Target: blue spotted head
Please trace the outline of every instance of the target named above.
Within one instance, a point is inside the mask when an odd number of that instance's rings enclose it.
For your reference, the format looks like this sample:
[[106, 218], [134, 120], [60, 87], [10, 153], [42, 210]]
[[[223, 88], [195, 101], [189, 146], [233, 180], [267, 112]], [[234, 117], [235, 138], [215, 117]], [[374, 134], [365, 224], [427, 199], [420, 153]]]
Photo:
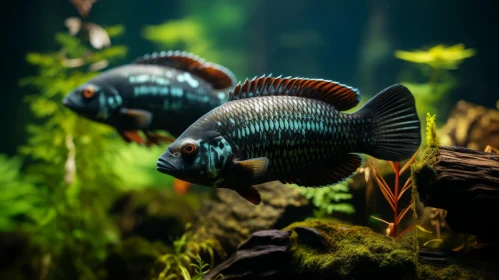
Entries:
[[201, 185], [208, 186], [214, 186], [221, 182], [221, 172], [226, 168], [230, 161], [232, 156], [232, 149], [230, 145], [219, 132], [212, 130], [205, 130], [200, 127], [198, 123], [194, 123], [181, 135], [177, 138], [159, 158], [157, 162], [157, 170], [182, 180]]
[[89, 119], [103, 123], [108, 123], [110, 117], [122, 104], [122, 99], [118, 93], [118, 91], [112, 87], [102, 85], [94, 80], [90, 80], [90, 81], [76, 88], [63, 99], [63, 104], [78, 114]]

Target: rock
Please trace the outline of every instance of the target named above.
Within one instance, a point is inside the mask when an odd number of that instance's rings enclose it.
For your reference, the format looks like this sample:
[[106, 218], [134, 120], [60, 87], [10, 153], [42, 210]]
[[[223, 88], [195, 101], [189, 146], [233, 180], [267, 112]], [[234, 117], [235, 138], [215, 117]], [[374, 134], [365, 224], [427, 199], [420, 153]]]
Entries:
[[428, 262], [430, 258], [418, 259], [418, 254], [414, 253], [412, 238], [394, 238], [379, 234], [365, 227], [337, 224], [320, 221], [306, 221], [292, 224], [281, 231], [262, 231], [255, 234], [238, 248], [234, 255], [207, 274], [204, 280], [215, 279], [221, 273], [225, 279], [372, 279], [378, 278], [386, 279], [499, 279], [496, 266], [491, 264], [497, 263], [497, 257], [482, 258], [480, 264], [476, 262], [478, 256], [470, 255], [458, 257], [452, 256], [443, 260], [442, 254], [433, 254], [440, 257], [435, 262]]
[[177, 195], [168, 190], [158, 189], [144, 189], [131, 191], [125, 194], [119, 199], [115, 203], [112, 210], [113, 215], [117, 213], [118, 223], [124, 238], [132, 236], [141, 236], [150, 241], [155, 241], [159, 240], [166, 244], [170, 244], [172, 240], [182, 235], [185, 230], [185, 225], [193, 220], [196, 212], [200, 206], [200, 198], [195, 195]]
[[143, 279], [146, 280], [150, 279], [154, 272], [153, 270], [155, 263], [159, 256], [172, 252], [171, 250], [160, 242], [152, 243], [141, 237], [134, 236], [125, 240], [113, 249], [110, 253], [105, 262], [105, 266], [107, 273], [107, 279], [118, 279], [125, 280], [130, 279], [139, 280]]
[[[396, 239], [376, 233], [368, 228], [364, 227], [327, 223], [319, 221], [307, 221], [293, 224], [283, 230], [291, 230], [296, 233], [292, 235], [291, 262], [290, 266], [297, 268], [292, 274], [300, 277], [314, 279], [366, 279], [374, 277], [380, 277], [394, 279], [417, 279], [416, 265], [414, 261], [415, 256], [412, 250], [413, 243], [406, 239]], [[313, 229], [315, 233], [311, 235], [311, 231], [303, 231], [304, 228]]]
[[227, 189], [216, 189], [212, 198], [203, 204], [193, 224], [192, 231], [194, 240], [200, 240], [213, 239], [218, 240], [226, 253], [231, 254], [239, 244], [251, 236], [253, 232], [270, 229], [279, 229], [294, 221], [303, 219], [313, 215], [313, 207], [310, 202], [295, 189], [289, 187], [278, 182], [271, 182], [255, 186], [261, 194], [262, 202], [257, 207], [238, 195], [235, 191]]
[[439, 135], [441, 138], [441, 144], [448, 146], [458, 146], [483, 151], [488, 144], [496, 148], [499, 148], [499, 137], [497, 137], [497, 133], [499, 133], [499, 111], [495, 109], [480, 106], [461, 100], [456, 105], [449, 116], [447, 123], [443, 126]]
[[[284, 277], [284, 273], [289, 262], [290, 235], [291, 231], [269, 230], [255, 232], [250, 238], [238, 247], [236, 253], [208, 273], [203, 279], [213, 279], [222, 274], [224, 280], [236, 279], [240, 280], [247, 279], [274, 279], [278, 277]], [[252, 268], [250, 271], [246, 268]]]

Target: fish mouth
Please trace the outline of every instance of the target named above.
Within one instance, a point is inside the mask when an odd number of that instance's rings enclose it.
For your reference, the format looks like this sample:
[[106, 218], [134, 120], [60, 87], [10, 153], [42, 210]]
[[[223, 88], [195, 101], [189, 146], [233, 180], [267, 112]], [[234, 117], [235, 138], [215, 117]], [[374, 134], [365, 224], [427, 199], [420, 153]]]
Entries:
[[69, 96], [64, 97], [62, 101], [62, 102], [64, 106], [73, 110], [77, 111], [78, 107], [77, 108], [76, 104], [72, 98], [71, 95], [67, 95]]
[[173, 175], [179, 173], [180, 169], [177, 165], [166, 160], [161, 157], [157, 160], [157, 170], [160, 172], [165, 174], [175, 176]]

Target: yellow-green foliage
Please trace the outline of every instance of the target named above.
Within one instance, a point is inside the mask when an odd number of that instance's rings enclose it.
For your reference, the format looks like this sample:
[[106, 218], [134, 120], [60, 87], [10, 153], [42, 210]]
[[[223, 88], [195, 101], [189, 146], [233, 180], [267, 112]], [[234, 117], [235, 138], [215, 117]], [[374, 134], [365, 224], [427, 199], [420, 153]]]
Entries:
[[395, 52], [395, 56], [400, 59], [416, 63], [422, 64], [426, 64], [436, 69], [442, 69], [453, 70], [457, 69], [459, 64], [461, 64], [464, 59], [469, 58], [475, 55], [476, 51], [473, 49], [466, 49], [464, 44], [458, 44], [451, 46], [447, 47], [446, 45], [440, 44], [430, 48], [426, 51], [421, 50], [411, 51], [413, 52], [403, 51], [399, 50]]
[[[429, 184], [429, 182], [435, 180], [436, 176], [435, 165], [435, 156], [438, 152], [439, 139], [436, 130], [436, 114], [432, 115], [428, 111], [426, 119], [426, 143], [424, 148], [423, 153], [420, 159], [415, 161], [411, 166], [411, 176], [413, 184], [412, 192], [412, 196], [415, 201], [419, 199], [419, 194], [417, 191], [417, 186], [421, 184]], [[414, 219], [417, 220], [417, 214], [414, 210]], [[417, 238], [417, 231], [414, 231], [414, 237]], [[419, 174], [416, 178], [415, 174]]]
[[428, 111], [426, 118], [426, 145], [430, 146], [434, 146], [439, 145], [439, 139], [437, 135], [435, 119], [436, 119], [436, 113], [432, 116]]
[[[159, 257], [158, 262], [162, 264], [164, 268], [158, 276], [158, 280], [184, 279], [182, 280], [200, 279], [213, 268], [215, 253], [221, 256], [225, 254], [216, 240], [209, 239], [205, 240], [200, 243], [191, 241], [192, 232], [186, 231], [180, 238], [174, 241], [174, 253], [166, 254]], [[201, 256], [202, 254], [207, 255], [210, 259], [210, 264], [204, 262]], [[189, 228], [188, 224], [185, 228]]]
[[344, 202], [352, 198], [352, 194], [349, 193], [349, 185], [354, 181], [350, 178], [338, 184], [320, 188], [312, 188], [300, 187], [295, 185], [291, 185], [291, 187], [298, 189], [306, 198], [312, 201], [312, 202], [318, 209], [314, 214], [315, 217], [324, 217], [333, 214], [334, 212], [338, 212], [342, 213], [349, 214], [355, 213], [355, 208], [351, 204]]
[[[29, 134], [26, 145], [20, 147], [19, 152], [30, 159], [24, 174], [37, 185], [47, 189], [47, 194], [44, 198], [45, 211], [52, 214], [45, 219], [45, 225], [33, 229], [34, 241], [42, 247], [43, 252], [49, 255], [56, 264], [49, 271], [48, 278], [67, 277], [75, 279], [95, 279], [94, 266], [105, 257], [107, 245], [117, 241], [118, 236], [114, 225], [106, 213], [122, 182], [112, 167], [117, 158], [117, 152], [122, 142], [112, 128], [78, 117], [62, 105], [62, 98], [73, 89], [99, 73], [88, 70], [91, 65], [104, 59], [112, 63], [126, 56], [126, 46], [114, 46], [98, 51], [93, 49], [83, 41], [66, 33], [58, 33], [55, 38], [62, 50], [58, 52], [44, 53], [31, 53], [27, 55], [27, 62], [37, 67], [38, 74], [21, 80], [20, 85], [31, 89], [33, 93], [26, 96], [26, 100], [37, 121], [27, 127]], [[123, 27], [112, 27], [112, 35], [119, 34]], [[68, 61], [83, 61], [79, 67], [73, 67]]]
[[[397, 50], [394, 55], [400, 59], [411, 63], [412, 67], [408, 68], [401, 72], [401, 83], [409, 88], [416, 98], [416, 105], [420, 114], [429, 111], [446, 110], [442, 106], [442, 101], [458, 84], [458, 79], [451, 73], [466, 59], [476, 55], [475, 49], [465, 49], [464, 44], [457, 44], [450, 47], [440, 44], [424, 50], [407, 51]], [[419, 116], [423, 118], [424, 114]]]

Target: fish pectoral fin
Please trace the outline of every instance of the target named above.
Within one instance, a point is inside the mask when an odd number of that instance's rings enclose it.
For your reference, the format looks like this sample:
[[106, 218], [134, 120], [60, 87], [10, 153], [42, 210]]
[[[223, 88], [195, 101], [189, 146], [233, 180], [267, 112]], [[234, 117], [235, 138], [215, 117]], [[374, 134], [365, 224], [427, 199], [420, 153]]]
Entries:
[[240, 196], [244, 198], [248, 201], [255, 205], [259, 205], [261, 201], [261, 197], [258, 191], [255, 187], [251, 186], [249, 186], [247, 187], [235, 189], [235, 190]]
[[286, 183], [290, 183], [306, 187], [323, 187], [342, 182], [352, 176], [361, 165], [363, 161], [362, 156], [355, 154], [347, 154], [342, 156], [338, 156], [327, 161], [312, 166], [297, 174], [292, 174], [280, 179], [281, 182]]
[[138, 131], [118, 131], [120, 135], [127, 143], [134, 142], [142, 145], [143, 144], [145, 143], [144, 139], [138, 134]]
[[269, 163], [269, 159], [266, 157], [258, 157], [260, 158], [256, 158], [240, 161], [236, 161], [236, 165], [240, 168], [244, 170], [246, 172], [250, 174], [253, 180], [258, 180], [264, 177], [267, 171]]
[[122, 114], [123, 121], [129, 124], [137, 129], [144, 129], [148, 127], [152, 121], [153, 116], [152, 115], [149, 111], [147, 111], [139, 109], [131, 109], [123, 108], [120, 110], [121, 116]]

